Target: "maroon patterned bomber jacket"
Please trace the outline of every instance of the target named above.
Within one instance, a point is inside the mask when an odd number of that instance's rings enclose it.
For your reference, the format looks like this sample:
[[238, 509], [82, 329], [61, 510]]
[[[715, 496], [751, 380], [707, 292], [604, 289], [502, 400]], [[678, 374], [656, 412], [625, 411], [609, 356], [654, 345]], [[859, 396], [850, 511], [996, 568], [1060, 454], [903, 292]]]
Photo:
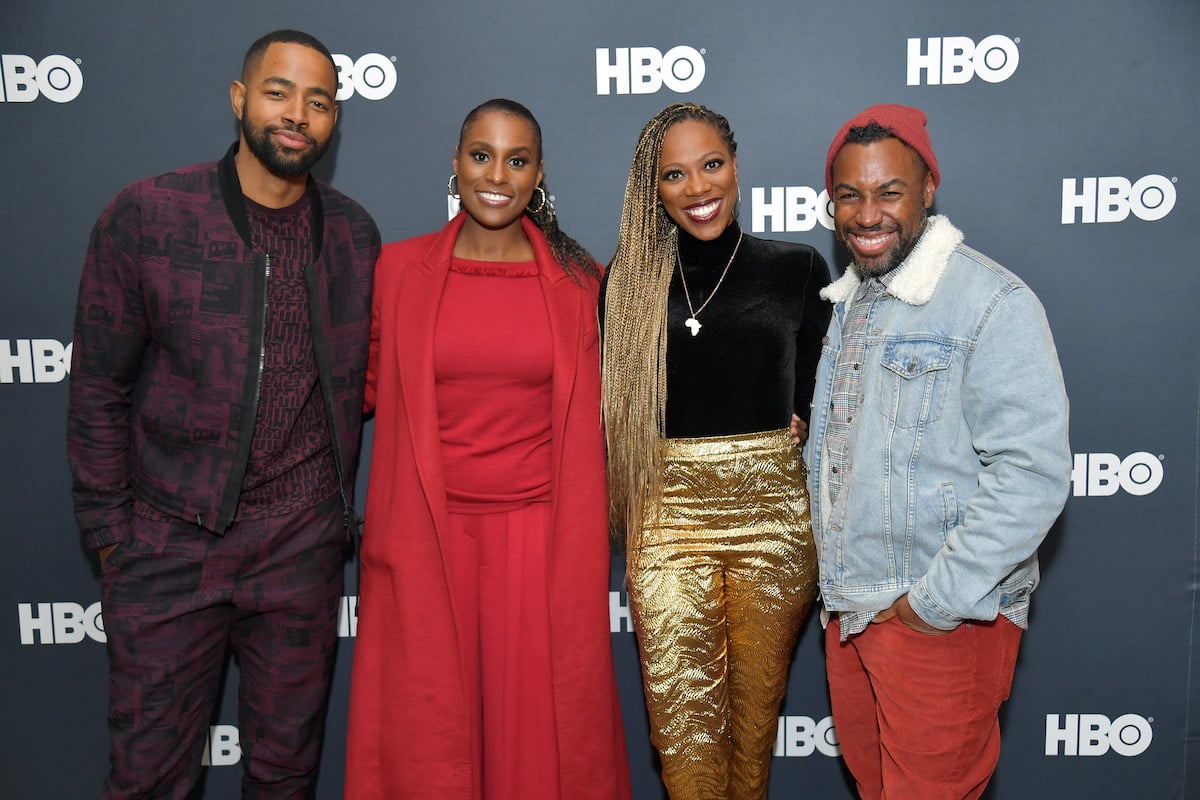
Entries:
[[[77, 302], [68, 407], [67, 452], [72, 473], [75, 514], [87, 547], [95, 548], [124, 540], [134, 499], [220, 535], [232, 522], [250, 452], [262, 363], [268, 254], [251, 251], [249, 223], [234, 163], [237, 142], [222, 159], [139, 181], [120, 192], [102, 213], [92, 231]], [[364, 208], [311, 175], [306, 188], [313, 211], [314, 263], [304, 267], [315, 352], [348, 521], [352, 517], [370, 325], [372, 276], [381, 243], [377, 227]]]

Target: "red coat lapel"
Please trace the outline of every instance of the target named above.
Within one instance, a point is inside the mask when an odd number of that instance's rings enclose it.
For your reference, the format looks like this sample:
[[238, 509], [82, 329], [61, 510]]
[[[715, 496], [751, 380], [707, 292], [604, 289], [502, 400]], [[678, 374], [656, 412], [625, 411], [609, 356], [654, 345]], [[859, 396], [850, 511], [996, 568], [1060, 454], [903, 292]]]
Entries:
[[440, 452], [440, 437], [433, 363], [433, 348], [439, 305], [449, 270], [454, 244], [465, 217], [460, 213], [438, 233], [429, 249], [419, 261], [415, 261], [402, 277], [397, 296], [399, 301], [394, 329], [401, 394], [415, 457], [416, 468], [444, 556], [447, 515], [446, 492]]

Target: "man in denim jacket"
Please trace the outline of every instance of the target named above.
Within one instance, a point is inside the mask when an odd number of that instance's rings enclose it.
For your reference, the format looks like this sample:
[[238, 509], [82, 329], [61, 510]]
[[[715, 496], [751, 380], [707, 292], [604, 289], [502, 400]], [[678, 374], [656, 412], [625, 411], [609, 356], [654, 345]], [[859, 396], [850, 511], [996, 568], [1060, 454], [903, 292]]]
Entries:
[[844, 275], [821, 292], [835, 307], [818, 370], [807, 458], [825, 618], [827, 664], [833, 715], [845, 759], [863, 798], [975, 798], [982, 793], [999, 760], [999, 706], [1007, 698], [1031, 595], [1038, 582], [1037, 549], [1067, 498], [1071, 461], [1067, 438], [1067, 401], [1057, 356], [1042, 306], [1029, 288], [1010, 272], [962, 243], [963, 235], [943, 216], [928, 216], [940, 175], [920, 109], [886, 104], [866, 109], [842, 127], [828, 152], [826, 179], [839, 237], [853, 258]]

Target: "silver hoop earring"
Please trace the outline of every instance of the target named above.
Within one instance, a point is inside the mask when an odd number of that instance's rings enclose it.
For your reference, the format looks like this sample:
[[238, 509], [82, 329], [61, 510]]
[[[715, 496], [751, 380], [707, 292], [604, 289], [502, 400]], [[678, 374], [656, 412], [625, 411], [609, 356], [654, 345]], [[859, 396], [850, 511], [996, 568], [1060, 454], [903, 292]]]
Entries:
[[740, 215], [740, 211], [742, 203], [742, 197], [739, 183], [737, 187], [737, 200], [735, 206], [733, 210], [733, 217], [737, 219]]
[[457, 175], [453, 173], [447, 181], [447, 194], [455, 199], [460, 199], [457, 183]]
[[540, 193], [540, 203], [535, 209], [526, 208], [527, 212], [532, 215], [536, 214], [542, 211], [545, 207], [547, 203], [547, 196], [545, 190], [540, 186], [534, 188], [536, 192]]

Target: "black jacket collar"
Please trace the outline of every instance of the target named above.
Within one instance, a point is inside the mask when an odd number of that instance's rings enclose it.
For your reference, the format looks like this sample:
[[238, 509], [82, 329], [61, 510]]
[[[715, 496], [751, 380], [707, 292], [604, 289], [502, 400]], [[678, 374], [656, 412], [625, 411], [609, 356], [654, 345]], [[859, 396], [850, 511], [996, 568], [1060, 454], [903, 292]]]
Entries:
[[[235, 157], [239, 149], [240, 141], [235, 141], [218, 164], [218, 178], [222, 198], [232, 223], [249, 250], [251, 247], [251, 235], [244, 197], [236, 170]], [[318, 183], [311, 174], [307, 177], [306, 190], [312, 211], [313, 254], [315, 259], [319, 259], [322, 252], [324, 226], [323, 221], [323, 211]]]

